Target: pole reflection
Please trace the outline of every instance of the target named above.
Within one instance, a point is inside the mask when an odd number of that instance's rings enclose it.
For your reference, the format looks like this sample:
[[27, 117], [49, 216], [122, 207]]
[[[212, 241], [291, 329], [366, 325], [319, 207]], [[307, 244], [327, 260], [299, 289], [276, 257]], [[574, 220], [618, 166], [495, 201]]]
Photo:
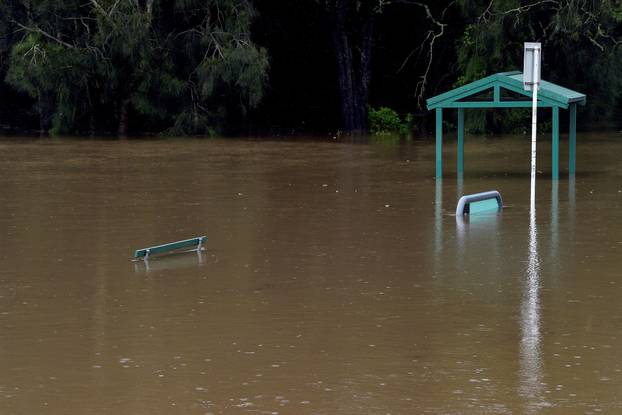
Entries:
[[559, 237], [559, 213], [558, 215], [559, 207], [559, 181], [556, 180], [552, 181], [551, 200], [551, 209], [550, 218], [551, 234], [550, 257], [555, 265], [559, 265], [558, 255]]
[[526, 270], [526, 278], [522, 300], [521, 311], [520, 373], [520, 394], [527, 399], [527, 412], [532, 413], [537, 411], [543, 399], [542, 392], [542, 378], [543, 372], [541, 352], [541, 314], [539, 293], [540, 287], [540, 262], [538, 251], [535, 193], [535, 178], [532, 174], [528, 251], [528, 258]]
[[[464, 216], [456, 215], [456, 231], [457, 253], [457, 263], [458, 269], [464, 269], [465, 236], [465, 227], [466, 225]], [[458, 171], [457, 175], [456, 194], [456, 201], [459, 201], [464, 194], [464, 176], [462, 171]]]
[[442, 203], [443, 205], [442, 184], [442, 178], [436, 179], [435, 194], [435, 258], [439, 259], [442, 250], [443, 240]]
[[[574, 227], [576, 203], [575, 177], [574, 175], [573, 175], [569, 176], [568, 189], [568, 206], [569, 225], [570, 232], [574, 232]], [[574, 240], [574, 233], [571, 235], [572, 239], [570, 240]]]

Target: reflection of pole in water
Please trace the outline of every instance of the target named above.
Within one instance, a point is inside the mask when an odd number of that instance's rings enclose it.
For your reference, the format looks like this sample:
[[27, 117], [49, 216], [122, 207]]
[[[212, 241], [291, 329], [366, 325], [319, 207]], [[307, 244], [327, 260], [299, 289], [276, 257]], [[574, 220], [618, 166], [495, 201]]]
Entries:
[[570, 230], [572, 231], [574, 230], [574, 226], [576, 203], [575, 177], [574, 175], [570, 175], [568, 183], [568, 213], [570, 224]]
[[443, 191], [442, 184], [442, 178], [437, 178], [435, 185], [435, 205], [434, 212], [435, 216], [434, 227], [434, 265], [433, 269], [435, 274], [439, 272], [439, 268], [442, 261], [443, 234], [442, 211], [442, 204], [443, 200], [442, 191]]
[[442, 230], [443, 232], [442, 215], [442, 205], [443, 201], [442, 188], [442, 178], [436, 178], [435, 197], [435, 257], [438, 259], [442, 250], [443, 239]]
[[528, 399], [528, 408], [530, 412], [536, 411], [538, 405], [542, 399], [542, 366], [540, 346], [541, 339], [540, 326], [540, 304], [539, 300], [540, 266], [538, 254], [535, 197], [535, 177], [532, 173], [528, 256], [526, 272], [526, 279], [521, 308], [521, 329], [522, 333], [520, 347], [520, 371], [521, 385], [520, 389], [521, 395]]
[[[464, 265], [465, 239], [465, 216], [456, 216], [456, 224], [457, 228], [456, 241], [458, 246], [457, 255], [457, 263], [458, 269], [463, 269]], [[458, 171], [457, 176], [456, 199], [458, 202], [464, 194], [464, 182], [463, 171]]]
[[573, 241], [571, 243], [565, 245], [566, 248], [562, 250], [562, 254], [566, 257], [559, 259], [559, 263], [572, 264], [571, 260], [575, 257], [575, 251], [576, 245], [574, 241], [576, 241], [575, 234], [576, 206], [575, 176], [570, 174], [568, 182], [568, 200], [567, 221], [567, 225], [564, 230], [564, 241]]
[[559, 262], [557, 258], [558, 252], [559, 236], [558, 238], [559, 232], [558, 214], [559, 196], [558, 191], [559, 181], [553, 179], [552, 183], [551, 198], [551, 236], [550, 257], [553, 258], [553, 263], [558, 264]]
[[457, 257], [457, 268], [460, 270], [464, 269], [464, 265], [466, 237], [466, 223], [467, 219], [463, 216], [458, 215], [456, 218], [456, 229]]

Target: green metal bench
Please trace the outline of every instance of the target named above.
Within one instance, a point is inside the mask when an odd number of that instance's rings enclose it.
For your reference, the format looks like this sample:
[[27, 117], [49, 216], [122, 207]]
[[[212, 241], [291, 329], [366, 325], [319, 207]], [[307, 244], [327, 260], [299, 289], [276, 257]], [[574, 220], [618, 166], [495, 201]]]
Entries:
[[152, 255], [176, 250], [189, 247], [195, 247], [197, 248], [190, 251], [195, 251], [199, 252], [203, 249], [202, 245], [208, 239], [205, 235], [196, 237], [184, 240], [160, 245], [136, 250], [134, 254], [134, 259], [141, 259], [146, 260]]

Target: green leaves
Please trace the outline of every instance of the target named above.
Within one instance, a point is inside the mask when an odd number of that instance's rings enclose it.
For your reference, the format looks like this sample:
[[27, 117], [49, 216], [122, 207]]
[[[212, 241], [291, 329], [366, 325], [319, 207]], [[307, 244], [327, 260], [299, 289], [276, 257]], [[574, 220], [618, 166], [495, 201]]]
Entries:
[[374, 108], [370, 107], [368, 110], [368, 114], [370, 131], [375, 134], [390, 134], [409, 135], [412, 131], [414, 122], [414, 118], [412, 114], [406, 114], [403, 121], [395, 110], [385, 107]]
[[[619, 49], [622, 7], [618, 1], [565, 0], [525, 2], [515, 0], [503, 0], [491, 2], [487, 0], [462, 0], [463, 14], [470, 22], [456, 46], [460, 76], [456, 85], [461, 85], [493, 73], [522, 68], [523, 41], [540, 41], [543, 45], [543, 78], [588, 93], [590, 104], [586, 108], [580, 119], [584, 121], [595, 121], [609, 118], [622, 94], [622, 56]], [[466, 118], [470, 129], [482, 131], [492, 128], [512, 129], [514, 121], [507, 115], [487, 116], [483, 113]]]
[[6, 82], [34, 98], [42, 120], [51, 120], [53, 132], [78, 132], [94, 126], [109, 131], [126, 116], [134, 114], [143, 125], [142, 129], [163, 129], [184, 124], [184, 133], [202, 133], [220, 125], [208, 126], [205, 122], [222, 123], [229, 111], [243, 113], [257, 105], [263, 95], [269, 65], [266, 51], [254, 45], [249, 34], [255, 11], [247, 0], [179, 0], [172, 2], [161, 0], [130, 1], [124, 0], [93, 0], [83, 2], [17, 1], [25, 10], [18, 20], [6, 8], [0, 15], [0, 22], [23, 34], [12, 46]]

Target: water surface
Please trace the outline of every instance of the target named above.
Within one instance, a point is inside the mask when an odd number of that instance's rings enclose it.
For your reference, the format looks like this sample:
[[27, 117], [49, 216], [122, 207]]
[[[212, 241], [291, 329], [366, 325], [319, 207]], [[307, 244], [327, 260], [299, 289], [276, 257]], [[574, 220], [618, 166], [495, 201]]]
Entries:
[[[550, 142], [540, 143], [535, 217], [530, 221], [528, 137], [467, 138], [465, 177], [456, 180], [454, 142], [445, 145], [445, 179], [434, 181], [434, 146], [430, 141], [403, 145], [205, 140], [135, 141], [0, 140], [0, 413], [5, 414], [362, 414], [508, 414], [541, 413], [564, 414], [617, 413], [622, 412], [622, 211], [622, 142], [616, 134], [579, 134], [577, 179], [550, 181]], [[459, 194], [498, 189], [509, 207], [500, 215], [484, 215], [464, 222], [453, 216]], [[130, 260], [134, 249], [203, 234], [209, 235], [205, 253], [172, 255], [137, 264]], [[568, 154], [562, 141], [562, 161]]]

